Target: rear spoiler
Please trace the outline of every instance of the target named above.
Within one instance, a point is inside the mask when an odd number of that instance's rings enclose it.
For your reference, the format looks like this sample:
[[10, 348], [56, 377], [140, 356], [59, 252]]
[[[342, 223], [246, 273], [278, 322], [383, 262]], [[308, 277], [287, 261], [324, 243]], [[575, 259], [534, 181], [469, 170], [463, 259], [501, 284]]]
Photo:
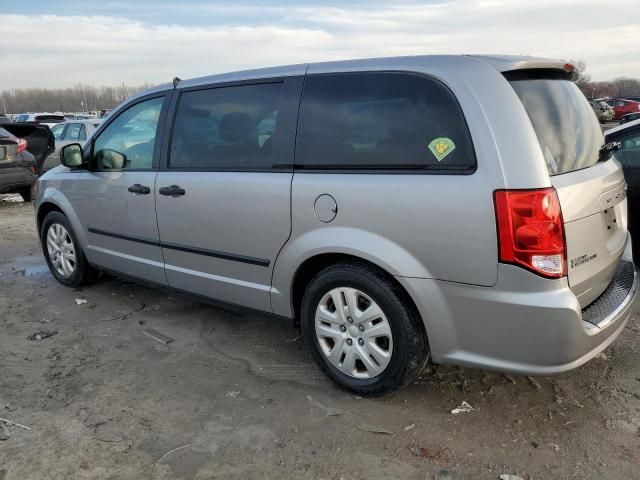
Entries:
[[55, 138], [51, 130], [47, 125], [39, 124], [35, 122], [16, 122], [12, 123], [7, 123], [0, 125], [0, 127], [6, 130], [13, 135], [27, 141], [27, 145], [26, 150], [35, 157], [38, 173], [42, 173], [42, 167], [47, 157], [55, 151]]

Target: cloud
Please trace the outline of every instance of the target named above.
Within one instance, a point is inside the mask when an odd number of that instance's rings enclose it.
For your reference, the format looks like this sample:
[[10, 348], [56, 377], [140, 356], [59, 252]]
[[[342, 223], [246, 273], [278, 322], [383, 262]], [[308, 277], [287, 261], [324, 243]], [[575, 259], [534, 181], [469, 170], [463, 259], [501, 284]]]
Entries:
[[586, 60], [589, 71], [595, 79], [607, 79], [623, 75], [640, 77], [640, 59], [636, 53], [640, 40], [640, 11], [635, 0], [616, 1], [616, 12], [625, 12], [613, 22], [603, 16], [602, 3], [586, 0], [519, 2], [500, 0], [458, 0], [423, 4], [400, 2], [346, 6], [256, 7], [202, 4], [180, 7], [193, 16], [172, 21], [166, 8], [160, 20], [140, 21], [132, 18], [123, 4], [121, 16], [37, 15], [6, 14], [2, 15], [2, 64], [13, 66], [0, 76], [0, 89], [37, 86], [68, 86], [77, 83], [108, 85], [166, 82], [176, 75], [184, 78], [240, 69], [293, 63], [361, 57], [439, 53], [511, 53]]

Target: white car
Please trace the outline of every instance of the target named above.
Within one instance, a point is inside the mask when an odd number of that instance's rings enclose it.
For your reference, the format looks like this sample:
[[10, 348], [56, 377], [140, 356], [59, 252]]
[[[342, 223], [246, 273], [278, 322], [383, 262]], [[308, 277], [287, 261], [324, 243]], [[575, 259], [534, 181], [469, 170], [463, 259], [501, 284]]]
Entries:
[[51, 169], [60, 164], [59, 151], [66, 145], [72, 143], [78, 143], [83, 144], [94, 132], [99, 126], [102, 121], [98, 119], [92, 119], [88, 120], [68, 120], [50, 127], [55, 139], [56, 151], [51, 154], [46, 160], [42, 168], [43, 173]]

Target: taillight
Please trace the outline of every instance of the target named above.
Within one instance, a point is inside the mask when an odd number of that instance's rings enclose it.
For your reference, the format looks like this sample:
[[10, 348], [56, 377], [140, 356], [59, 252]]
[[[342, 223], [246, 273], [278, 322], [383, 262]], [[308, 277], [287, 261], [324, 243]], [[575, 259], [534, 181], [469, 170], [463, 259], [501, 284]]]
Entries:
[[549, 278], [559, 278], [566, 275], [566, 247], [562, 215], [557, 192], [552, 188], [525, 190], [498, 190], [494, 192], [494, 197], [498, 237], [499, 261], [521, 266], [539, 275]]
[[23, 151], [27, 148], [27, 140], [23, 139], [18, 139], [18, 143], [16, 153], [19, 153]]

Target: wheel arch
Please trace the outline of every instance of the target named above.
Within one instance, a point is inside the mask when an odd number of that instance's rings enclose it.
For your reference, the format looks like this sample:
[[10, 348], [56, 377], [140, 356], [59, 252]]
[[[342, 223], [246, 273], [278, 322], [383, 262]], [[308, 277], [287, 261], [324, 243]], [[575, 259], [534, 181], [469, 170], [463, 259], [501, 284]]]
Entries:
[[290, 302], [289, 309], [296, 325], [299, 323], [302, 301], [306, 287], [313, 277], [323, 270], [333, 265], [348, 262], [356, 262], [378, 271], [386, 276], [398, 289], [404, 297], [404, 299], [420, 318], [424, 333], [428, 336], [426, 325], [418, 307], [409, 291], [398, 281], [396, 277], [380, 265], [362, 256], [347, 253], [335, 252], [326, 252], [311, 256], [303, 261], [298, 267], [293, 275], [289, 294]]
[[[293, 237], [286, 243], [275, 262], [272, 277], [271, 301], [273, 313], [291, 318], [295, 317], [294, 299], [299, 299], [294, 293], [299, 294], [300, 280], [309, 280], [311, 275], [333, 263], [350, 259], [366, 263], [382, 271], [394, 280], [398, 285], [402, 284], [394, 277], [432, 278], [431, 274], [422, 262], [399, 244], [390, 239], [366, 230], [342, 226], [318, 228]], [[406, 288], [402, 287], [403, 291], [407, 292]]]
[[37, 205], [36, 220], [38, 236], [40, 236], [41, 227], [44, 220], [49, 213], [53, 211], [57, 211], [64, 215], [70, 222], [77, 240], [83, 249], [87, 246], [86, 232], [79, 217], [67, 197], [55, 189], [52, 193], [45, 191]]
[[46, 201], [39, 206], [36, 216], [37, 228], [38, 233], [40, 233], [42, 226], [44, 220], [49, 213], [55, 211], [62, 213], [64, 216], [64, 213], [60, 207], [56, 204], [52, 202]]

